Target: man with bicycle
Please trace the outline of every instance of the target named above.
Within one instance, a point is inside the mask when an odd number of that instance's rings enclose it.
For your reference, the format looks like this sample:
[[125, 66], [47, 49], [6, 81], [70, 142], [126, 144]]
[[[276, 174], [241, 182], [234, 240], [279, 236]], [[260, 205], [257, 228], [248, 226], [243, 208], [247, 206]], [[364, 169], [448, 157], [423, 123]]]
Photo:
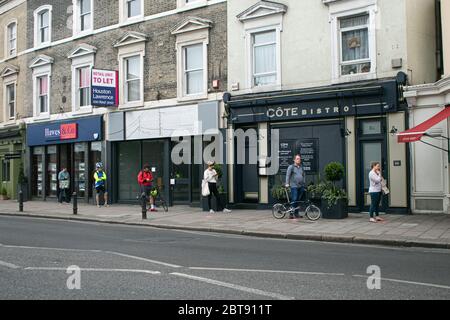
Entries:
[[138, 181], [140, 188], [141, 194], [144, 193], [146, 197], [146, 199], [150, 198], [150, 202], [151, 206], [150, 211], [152, 212], [156, 212], [155, 203], [154, 205], [155, 200], [152, 194], [151, 195], [152, 188], [153, 176], [150, 170], [150, 166], [146, 163], [143, 168], [144, 169], [140, 171], [138, 175]]
[[[294, 159], [294, 164], [290, 165], [287, 170], [286, 177], [286, 182], [285, 184], [286, 188], [291, 188], [291, 203], [293, 207], [297, 207], [298, 201], [302, 200], [306, 192], [305, 187], [305, 173], [301, 164], [301, 155], [297, 154]], [[296, 209], [293, 215], [291, 211], [289, 219], [299, 218], [299, 211], [300, 210]]]

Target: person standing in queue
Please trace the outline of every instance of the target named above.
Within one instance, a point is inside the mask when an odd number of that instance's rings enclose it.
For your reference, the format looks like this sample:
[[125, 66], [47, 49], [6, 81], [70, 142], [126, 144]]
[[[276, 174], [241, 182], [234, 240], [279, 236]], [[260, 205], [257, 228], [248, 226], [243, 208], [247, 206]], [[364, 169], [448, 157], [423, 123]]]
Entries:
[[[305, 173], [301, 164], [301, 157], [298, 153], [294, 158], [294, 164], [292, 164], [288, 167], [286, 175], [286, 180], [285, 184], [286, 188], [291, 188], [291, 205], [294, 207], [298, 207], [298, 201], [302, 200], [305, 193]], [[298, 209], [292, 214], [291, 212], [289, 219], [300, 218]]]
[[154, 204], [155, 203], [155, 199], [154, 198], [151, 194], [152, 188], [153, 176], [150, 170], [150, 166], [147, 164], [145, 164], [142, 170], [139, 172], [138, 177], [138, 181], [140, 188], [140, 192], [145, 194], [146, 199], [150, 198], [151, 209], [150, 207], [149, 211], [153, 212], [157, 211]]
[[94, 178], [96, 194], [96, 199], [97, 207], [101, 208], [100, 207], [100, 195], [104, 195], [104, 206], [108, 208], [108, 194], [106, 191], [106, 181], [107, 179], [106, 174], [103, 169], [103, 165], [101, 162], [97, 162], [99, 163], [96, 163], [96, 170], [94, 173]]

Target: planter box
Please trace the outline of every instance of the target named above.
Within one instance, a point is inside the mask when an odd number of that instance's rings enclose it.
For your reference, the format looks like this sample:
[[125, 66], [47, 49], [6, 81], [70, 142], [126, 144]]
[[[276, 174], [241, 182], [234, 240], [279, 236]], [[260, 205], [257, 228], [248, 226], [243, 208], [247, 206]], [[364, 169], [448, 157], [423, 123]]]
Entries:
[[348, 217], [348, 205], [346, 200], [340, 200], [336, 205], [329, 208], [327, 206], [327, 201], [322, 201], [320, 208], [322, 212], [322, 218], [327, 219], [343, 219]]
[[[221, 201], [221, 203], [226, 206], [226, 205], [228, 202], [228, 194], [226, 193], [221, 193], [219, 194]], [[208, 204], [208, 197], [202, 197], [202, 207], [203, 211], [209, 211]], [[217, 211], [221, 211], [224, 209], [223, 207], [219, 208], [216, 209], [216, 199], [213, 195], [212, 197], [211, 202], [212, 209], [216, 211]]]

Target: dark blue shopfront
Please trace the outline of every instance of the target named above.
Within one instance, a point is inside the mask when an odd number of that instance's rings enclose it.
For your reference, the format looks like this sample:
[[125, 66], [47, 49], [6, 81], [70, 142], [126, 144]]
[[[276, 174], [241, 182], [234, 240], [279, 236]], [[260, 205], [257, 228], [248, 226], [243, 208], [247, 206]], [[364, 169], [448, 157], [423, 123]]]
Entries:
[[61, 121], [56, 121], [27, 125], [27, 143], [30, 153], [28, 174], [31, 178], [30, 184], [32, 197], [46, 199], [57, 197], [59, 190], [57, 175], [63, 168], [67, 168], [70, 175], [70, 192], [76, 192], [78, 197], [87, 201], [92, 198], [93, 173], [96, 162], [101, 162], [104, 148], [103, 139], [103, 116], [92, 116], [92, 117], [68, 119]]

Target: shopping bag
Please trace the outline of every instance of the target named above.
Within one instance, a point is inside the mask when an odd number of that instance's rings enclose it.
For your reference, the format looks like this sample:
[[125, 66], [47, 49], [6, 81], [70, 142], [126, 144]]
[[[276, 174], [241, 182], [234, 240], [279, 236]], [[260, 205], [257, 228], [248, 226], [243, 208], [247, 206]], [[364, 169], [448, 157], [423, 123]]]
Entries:
[[204, 196], [205, 197], [210, 195], [210, 192], [208, 184], [206, 180], [202, 180], [202, 196]]

